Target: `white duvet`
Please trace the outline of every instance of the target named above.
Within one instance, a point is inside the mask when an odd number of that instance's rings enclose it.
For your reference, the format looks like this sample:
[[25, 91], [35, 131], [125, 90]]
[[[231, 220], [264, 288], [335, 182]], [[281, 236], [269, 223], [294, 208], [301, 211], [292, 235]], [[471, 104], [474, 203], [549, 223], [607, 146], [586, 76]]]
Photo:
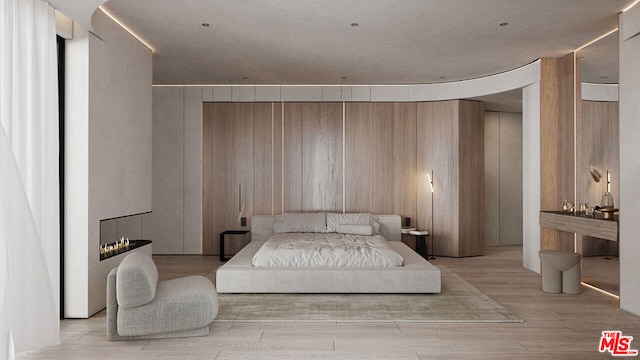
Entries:
[[253, 257], [253, 265], [257, 267], [391, 267], [403, 265], [403, 257], [387, 245], [387, 241], [380, 235], [367, 236], [336, 233], [279, 233], [273, 235], [259, 250]]

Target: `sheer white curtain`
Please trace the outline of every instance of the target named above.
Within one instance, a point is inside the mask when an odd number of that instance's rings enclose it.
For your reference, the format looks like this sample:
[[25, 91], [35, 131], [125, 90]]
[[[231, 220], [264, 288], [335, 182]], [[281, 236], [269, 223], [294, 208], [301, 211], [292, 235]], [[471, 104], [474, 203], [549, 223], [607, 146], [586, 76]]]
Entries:
[[58, 165], [59, 143], [58, 134], [56, 32], [53, 8], [39, 0], [0, 0], [0, 273], [0, 358], [13, 358], [13, 351], [21, 351], [59, 343], [59, 260], [59, 186]]

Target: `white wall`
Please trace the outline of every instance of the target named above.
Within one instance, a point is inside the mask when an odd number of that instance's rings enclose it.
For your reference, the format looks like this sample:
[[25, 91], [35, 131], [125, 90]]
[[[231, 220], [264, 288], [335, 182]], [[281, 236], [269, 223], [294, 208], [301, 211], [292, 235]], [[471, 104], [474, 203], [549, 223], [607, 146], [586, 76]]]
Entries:
[[151, 211], [152, 117], [151, 113], [152, 55], [150, 50], [98, 10], [92, 20], [99, 38], [76, 25], [74, 39], [68, 42], [67, 89], [68, 110], [66, 135], [65, 252], [65, 317], [87, 317], [105, 308], [106, 286], [106, 274], [117, 264], [121, 257], [99, 261], [100, 220]]
[[203, 89], [199, 87], [153, 87], [153, 212], [143, 215], [143, 237], [153, 241], [154, 254], [200, 254], [202, 247], [201, 239], [202, 199], [201, 169], [202, 159], [202, 111]]
[[540, 262], [538, 256], [540, 248], [540, 228], [539, 223], [540, 201], [540, 171], [541, 167], [540, 156], [541, 152], [540, 143], [541, 139], [540, 124], [540, 80], [528, 86], [523, 89], [523, 185], [523, 267], [540, 274]]
[[619, 238], [620, 244], [620, 290], [621, 294], [620, 305], [622, 309], [640, 316], [640, 282], [637, 275], [640, 271], [640, 243], [638, 239], [640, 232], [640, 224], [637, 220], [640, 213], [640, 163], [638, 159], [640, 155], [640, 124], [639, 118], [640, 110], [640, 69], [638, 65], [640, 57], [640, 6], [636, 5], [633, 9], [620, 15], [620, 85], [619, 89], [620, 125], [620, 230]]
[[88, 263], [89, 206], [88, 175], [89, 143], [89, 123], [88, 119], [89, 107], [89, 83], [88, 79], [89, 71], [89, 33], [85, 30], [76, 25], [73, 39], [66, 42], [66, 67], [65, 140], [65, 221], [64, 225], [65, 235], [64, 274], [65, 279], [64, 294], [64, 316], [78, 317], [88, 313], [88, 278], [89, 274]]

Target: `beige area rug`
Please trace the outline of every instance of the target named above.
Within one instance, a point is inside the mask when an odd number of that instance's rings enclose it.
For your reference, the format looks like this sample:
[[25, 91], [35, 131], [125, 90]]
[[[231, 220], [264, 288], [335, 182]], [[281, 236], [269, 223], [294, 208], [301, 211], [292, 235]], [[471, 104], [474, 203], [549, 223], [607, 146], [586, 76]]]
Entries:
[[[497, 302], [477, 289], [454, 273], [440, 265], [442, 277], [442, 292], [438, 294], [218, 294], [219, 310], [216, 322], [391, 322], [395, 323], [404, 322], [524, 322]], [[216, 277], [213, 272], [209, 277]]]

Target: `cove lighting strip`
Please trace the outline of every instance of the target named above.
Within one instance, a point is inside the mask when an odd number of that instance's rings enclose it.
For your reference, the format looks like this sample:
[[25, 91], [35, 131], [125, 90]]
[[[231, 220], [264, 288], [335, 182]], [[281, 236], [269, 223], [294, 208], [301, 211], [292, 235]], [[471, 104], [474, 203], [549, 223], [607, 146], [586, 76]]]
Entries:
[[633, 4], [630, 5], [626, 8], [621, 11], [624, 12], [625, 12], [629, 10], [634, 7], [634, 6], [640, 2], [640, 0], [636, 0]]
[[101, 11], [115, 22], [139, 41], [152, 51], [152, 53], [156, 51], [155, 50], [153, 46], [152, 46], [145, 40], [126, 25], [108, 11], [102, 6], [102, 5], [98, 7]]
[[619, 296], [609, 292], [596, 287], [584, 282], [581, 282], [581, 284], [591, 289], [601, 293], [617, 299], [619, 300], [620, 298]]

